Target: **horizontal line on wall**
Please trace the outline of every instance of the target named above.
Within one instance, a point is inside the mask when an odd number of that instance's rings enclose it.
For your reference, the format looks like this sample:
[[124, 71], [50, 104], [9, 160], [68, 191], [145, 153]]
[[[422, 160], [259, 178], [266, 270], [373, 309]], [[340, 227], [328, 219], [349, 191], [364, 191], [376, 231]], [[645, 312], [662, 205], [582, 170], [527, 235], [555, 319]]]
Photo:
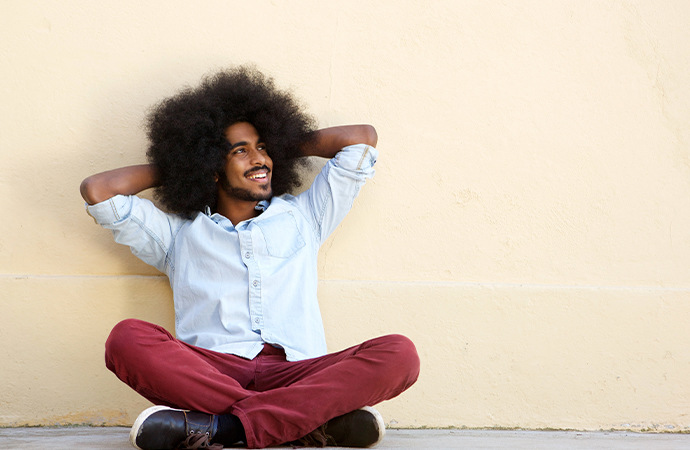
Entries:
[[127, 278], [138, 279], [136, 278], [145, 279], [167, 279], [167, 276], [163, 275], [66, 275], [44, 274], [0, 274], [0, 279], [4, 278], [7, 279], [109, 279]]
[[[591, 290], [653, 292], [690, 292], [690, 287], [664, 286], [623, 286], [601, 285], [574, 285], [552, 284], [518, 283], [486, 282], [427, 281], [415, 280], [405, 281], [379, 280], [318, 279], [320, 283], [336, 283], [365, 285], [398, 286], [443, 287], [497, 289], [527, 289], [550, 290]], [[59, 275], [37, 274], [0, 274], [0, 279], [134, 279], [167, 279], [166, 275]]]
[[498, 288], [503, 289], [528, 289], [551, 290], [596, 290], [619, 291], [658, 292], [686, 292], [690, 293], [690, 287], [664, 286], [622, 286], [600, 285], [574, 285], [552, 284], [518, 283], [486, 282], [465, 282], [443, 281], [398, 281], [376, 280], [357, 280], [335, 279], [320, 279], [319, 282], [330, 283], [344, 283], [382, 285], [393, 285], [441, 287], [479, 288], [492, 289]]

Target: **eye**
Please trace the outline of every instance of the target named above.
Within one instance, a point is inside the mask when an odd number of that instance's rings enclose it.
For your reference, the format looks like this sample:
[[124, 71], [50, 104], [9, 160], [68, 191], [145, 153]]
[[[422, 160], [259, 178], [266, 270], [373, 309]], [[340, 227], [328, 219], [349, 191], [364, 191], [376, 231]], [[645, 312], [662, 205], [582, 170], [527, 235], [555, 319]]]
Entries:
[[265, 144], [258, 144], [257, 147], [258, 150], [261, 151], [266, 152], [267, 150], [267, 148]]
[[246, 149], [242, 147], [241, 147], [234, 149], [232, 152], [233, 155], [243, 154], [246, 153]]

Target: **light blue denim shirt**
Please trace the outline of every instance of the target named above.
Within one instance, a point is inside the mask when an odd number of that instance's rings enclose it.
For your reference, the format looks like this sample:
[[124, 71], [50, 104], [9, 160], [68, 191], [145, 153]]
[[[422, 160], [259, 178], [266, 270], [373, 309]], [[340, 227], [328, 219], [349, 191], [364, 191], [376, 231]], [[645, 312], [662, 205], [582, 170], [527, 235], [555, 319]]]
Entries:
[[117, 196], [86, 208], [101, 226], [112, 230], [116, 242], [129, 246], [136, 256], [167, 274], [174, 294], [176, 334], [179, 340], [200, 347], [252, 359], [262, 350], [264, 342], [284, 348], [289, 361], [318, 357], [326, 353], [325, 337], [317, 297], [317, 254], [320, 246], [346, 215], [365, 180], [373, 176], [377, 150], [364, 144], [345, 147], [325, 165], [309, 189], [297, 196], [281, 195], [258, 205], [264, 211], [256, 217], [234, 225], [221, 214], [199, 213], [191, 220], [161, 211], [150, 201], [134, 196]]

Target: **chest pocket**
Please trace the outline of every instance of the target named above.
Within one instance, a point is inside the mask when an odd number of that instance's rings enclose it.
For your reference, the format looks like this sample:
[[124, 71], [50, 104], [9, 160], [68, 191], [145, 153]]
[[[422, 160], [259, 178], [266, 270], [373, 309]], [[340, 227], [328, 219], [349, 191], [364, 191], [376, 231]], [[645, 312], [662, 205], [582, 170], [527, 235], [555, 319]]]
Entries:
[[260, 229], [265, 241], [268, 254], [273, 257], [284, 258], [288, 258], [305, 246], [305, 242], [302, 235], [299, 230], [297, 223], [292, 211], [289, 211], [261, 220], [255, 222], [256, 226]]

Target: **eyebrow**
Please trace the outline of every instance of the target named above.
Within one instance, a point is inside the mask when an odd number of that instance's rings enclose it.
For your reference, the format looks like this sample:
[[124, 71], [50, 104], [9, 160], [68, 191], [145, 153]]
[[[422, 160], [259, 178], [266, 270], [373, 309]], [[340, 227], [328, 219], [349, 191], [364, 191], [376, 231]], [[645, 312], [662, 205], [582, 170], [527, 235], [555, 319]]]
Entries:
[[[235, 148], [240, 146], [244, 146], [248, 145], [248, 142], [246, 141], [241, 141], [231, 145], [229, 150], [233, 150]], [[260, 137], [257, 141], [257, 145], [260, 144], [264, 143], [261, 139]]]

